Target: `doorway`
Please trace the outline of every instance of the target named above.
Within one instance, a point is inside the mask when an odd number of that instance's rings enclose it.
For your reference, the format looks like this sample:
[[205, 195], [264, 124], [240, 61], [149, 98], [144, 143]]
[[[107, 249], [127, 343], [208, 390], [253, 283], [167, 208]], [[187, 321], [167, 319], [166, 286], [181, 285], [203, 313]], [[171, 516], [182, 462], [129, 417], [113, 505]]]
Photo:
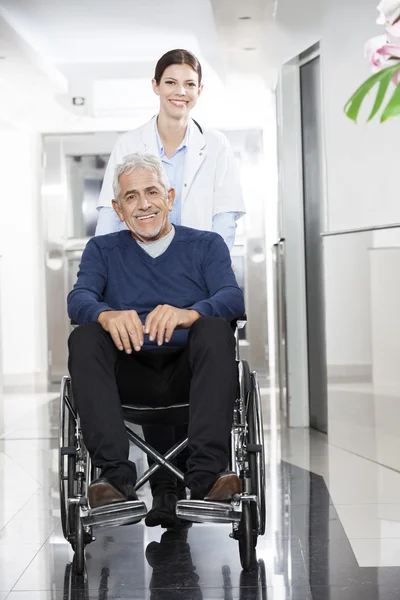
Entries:
[[282, 67], [277, 92], [277, 98], [280, 187], [279, 197], [281, 218], [280, 237], [285, 240], [285, 289], [287, 324], [286, 336], [288, 393], [287, 422], [289, 426], [305, 427], [310, 426], [322, 432], [327, 433], [327, 391], [325, 329], [323, 256], [321, 238], [325, 221], [325, 205], [321, 81], [320, 46], [316, 45]]
[[327, 385], [326, 362], [324, 283], [322, 237], [324, 221], [323, 156], [322, 139], [321, 82], [320, 56], [313, 53], [309, 59], [307, 55], [301, 60], [300, 73], [300, 86], [303, 186], [304, 238], [306, 303], [308, 352], [309, 411], [310, 426], [322, 432], [327, 433]]

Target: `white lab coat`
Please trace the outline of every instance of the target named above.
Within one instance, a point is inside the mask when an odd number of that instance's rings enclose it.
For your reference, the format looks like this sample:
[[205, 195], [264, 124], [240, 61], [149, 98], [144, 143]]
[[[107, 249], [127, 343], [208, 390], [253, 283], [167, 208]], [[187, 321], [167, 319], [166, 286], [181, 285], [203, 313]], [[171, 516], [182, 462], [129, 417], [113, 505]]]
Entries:
[[[236, 212], [238, 218], [245, 214], [245, 208], [240, 184], [238, 171], [231, 146], [225, 136], [220, 132], [213, 130], [205, 130], [202, 134], [196, 124], [192, 123], [185, 160], [181, 201], [181, 223], [186, 226], [208, 231], [212, 231], [212, 220], [215, 215], [228, 212]], [[107, 167], [97, 207], [111, 206], [113, 197], [112, 185], [115, 166], [123, 161], [125, 156], [134, 152], [149, 152], [159, 157], [159, 153], [154, 122], [155, 116], [149, 122], [134, 130], [124, 134], [118, 139], [110, 157]]]

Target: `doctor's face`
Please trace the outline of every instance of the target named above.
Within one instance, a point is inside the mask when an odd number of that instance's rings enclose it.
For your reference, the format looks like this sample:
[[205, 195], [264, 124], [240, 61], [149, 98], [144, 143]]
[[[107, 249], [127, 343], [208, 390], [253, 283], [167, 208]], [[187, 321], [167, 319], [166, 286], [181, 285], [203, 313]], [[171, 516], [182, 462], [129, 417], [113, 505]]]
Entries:
[[113, 199], [113, 206], [121, 221], [125, 222], [134, 239], [144, 242], [156, 241], [169, 233], [171, 226], [169, 222], [169, 213], [172, 209], [175, 193], [173, 187], [169, 190], [167, 196], [164, 188], [159, 181], [156, 174], [153, 170], [137, 169], [131, 173], [124, 173], [119, 177], [120, 191], [120, 204]]
[[189, 65], [184, 64], [182, 65], [171, 65], [165, 69], [158, 86], [154, 78], [152, 82], [154, 91], [160, 98], [160, 111], [170, 117], [177, 119], [187, 117], [192, 109], [195, 105], [202, 91], [203, 86], [199, 84], [199, 78], [197, 72], [192, 69]]

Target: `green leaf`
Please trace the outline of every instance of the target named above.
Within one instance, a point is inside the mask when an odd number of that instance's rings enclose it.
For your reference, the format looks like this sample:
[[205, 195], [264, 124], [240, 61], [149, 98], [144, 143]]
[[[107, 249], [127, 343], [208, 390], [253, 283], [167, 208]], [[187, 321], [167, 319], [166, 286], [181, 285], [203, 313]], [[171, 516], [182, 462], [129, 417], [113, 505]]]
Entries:
[[400, 115], [400, 85], [397, 85], [390, 100], [389, 101], [381, 116], [381, 122], [384, 122], [390, 118], [396, 117]]
[[373, 108], [368, 118], [368, 122], [372, 120], [377, 113], [381, 106], [393, 76], [391, 73], [386, 73], [384, 77], [380, 80], [377, 94]]
[[386, 68], [373, 75], [362, 84], [356, 91], [346, 104], [344, 110], [347, 116], [352, 120], [356, 122], [362, 103], [365, 98], [375, 85], [379, 83], [380, 85], [375, 103], [370, 116], [368, 120], [371, 120], [379, 109], [382, 103], [389, 84], [396, 72], [400, 70], [400, 63]]

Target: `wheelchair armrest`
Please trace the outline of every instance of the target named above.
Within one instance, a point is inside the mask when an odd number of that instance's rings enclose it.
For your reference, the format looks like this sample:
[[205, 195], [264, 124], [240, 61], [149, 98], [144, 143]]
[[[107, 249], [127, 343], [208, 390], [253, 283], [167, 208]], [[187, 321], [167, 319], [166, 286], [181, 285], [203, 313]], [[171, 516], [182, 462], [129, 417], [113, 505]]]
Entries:
[[247, 322], [247, 315], [245, 314], [235, 319], [230, 322], [233, 330], [236, 331], [236, 329], [243, 329]]

